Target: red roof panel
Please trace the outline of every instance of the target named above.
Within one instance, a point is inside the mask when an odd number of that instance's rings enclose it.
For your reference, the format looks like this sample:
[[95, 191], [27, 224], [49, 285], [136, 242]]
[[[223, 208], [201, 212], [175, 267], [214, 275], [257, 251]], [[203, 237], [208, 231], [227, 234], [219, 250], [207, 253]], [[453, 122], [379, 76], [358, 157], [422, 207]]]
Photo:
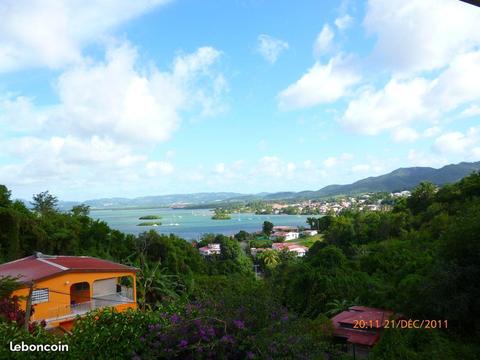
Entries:
[[[393, 312], [380, 309], [360, 306], [352, 306], [348, 311], [344, 311], [331, 318], [334, 326], [334, 335], [345, 338], [348, 342], [368, 346], [373, 346], [379, 339], [380, 335], [379, 331], [384, 326], [384, 320], [388, 319], [394, 314]], [[362, 329], [352, 328], [355, 324], [363, 320], [365, 325], [370, 328]]]
[[135, 268], [113, 262], [106, 260], [91, 257], [79, 256], [50, 256], [38, 254], [0, 265], [0, 277], [8, 276], [15, 277], [19, 277], [20, 282], [27, 282], [34, 281], [65, 272], [103, 271], [120, 272], [128, 272], [136, 271]]

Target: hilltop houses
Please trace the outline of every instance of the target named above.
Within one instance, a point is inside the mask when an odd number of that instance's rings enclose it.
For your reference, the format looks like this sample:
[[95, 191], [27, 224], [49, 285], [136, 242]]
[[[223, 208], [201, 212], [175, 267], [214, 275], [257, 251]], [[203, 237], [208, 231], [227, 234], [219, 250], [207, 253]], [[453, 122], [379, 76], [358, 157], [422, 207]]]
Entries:
[[270, 239], [274, 241], [290, 241], [298, 239], [300, 235], [297, 228], [296, 227], [288, 226], [274, 226], [273, 228], [273, 232], [270, 236]]
[[[31, 300], [31, 304], [35, 306], [35, 310], [31, 318], [32, 321], [45, 321], [48, 328], [57, 328], [66, 331], [72, 329], [76, 316], [82, 316], [91, 310], [103, 308], [113, 308], [119, 311], [137, 307], [136, 298], [136, 268], [105, 260], [86, 256], [67, 256], [45, 255], [40, 253], [31, 256], [6, 263], [0, 265], [0, 277], [16, 277], [22, 286], [11, 294]], [[21, 306], [25, 311], [27, 300], [22, 300]]]
[[199, 251], [202, 256], [219, 255], [221, 252], [220, 244], [208, 244], [207, 246], [201, 247], [200, 246]]
[[303, 257], [308, 252], [308, 248], [304, 246], [294, 243], [276, 243], [272, 244], [272, 249], [275, 250], [281, 251], [285, 250], [287, 251], [296, 253], [298, 257]]

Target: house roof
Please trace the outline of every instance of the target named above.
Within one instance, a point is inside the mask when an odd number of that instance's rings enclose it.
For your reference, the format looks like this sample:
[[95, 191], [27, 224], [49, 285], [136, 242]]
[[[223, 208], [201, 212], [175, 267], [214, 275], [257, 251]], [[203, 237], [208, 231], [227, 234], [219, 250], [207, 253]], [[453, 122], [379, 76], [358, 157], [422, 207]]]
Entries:
[[[332, 318], [332, 320], [334, 327], [334, 335], [345, 338], [348, 342], [361, 345], [372, 346], [379, 340], [379, 330], [384, 326], [384, 321], [390, 318], [394, 313], [386, 310], [361, 306], [352, 306], [346, 311], [341, 312]], [[365, 323], [370, 328], [362, 329], [354, 329], [353, 326], [361, 320], [365, 321]]]
[[8, 276], [13, 277], [19, 277], [19, 281], [25, 283], [35, 281], [68, 272], [135, 272], [138, 270], [132, 267], [106, 260], [85, 256], [51, 256], [38, 253], [37, 254], [0, 265], [0, 277]]

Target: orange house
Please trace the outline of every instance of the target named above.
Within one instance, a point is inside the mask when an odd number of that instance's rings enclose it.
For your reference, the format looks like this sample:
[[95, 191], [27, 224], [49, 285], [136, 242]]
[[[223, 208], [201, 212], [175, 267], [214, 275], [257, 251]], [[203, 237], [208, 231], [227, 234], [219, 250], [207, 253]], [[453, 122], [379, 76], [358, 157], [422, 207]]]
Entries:
[[[12, 294], [28, 298], [30, 287], [33, 283], [32, 302], [35, 311], [30, 320], [35, 321], [45, 320], [48, 328], [60, 327], [68, 330], [72, 328], [74, 319], [92, 310], [102, 308], [114, 308], [119, 311], [136, 308], [136, 268], [131, 267], [105, 260], [86, 256], [52, 256], [38, 253], [34, 255], [0, 265], [0, 278], [6, 276], [17, 277], [23, 286]], [[27, 301], [23, 301], [21, 306], [25, 309]]]

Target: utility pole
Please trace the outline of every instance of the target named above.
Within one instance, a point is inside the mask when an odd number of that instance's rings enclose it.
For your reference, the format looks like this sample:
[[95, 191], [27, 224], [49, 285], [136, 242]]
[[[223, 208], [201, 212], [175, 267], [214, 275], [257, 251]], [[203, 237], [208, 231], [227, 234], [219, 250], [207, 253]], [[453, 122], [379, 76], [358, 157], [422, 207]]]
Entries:
[[31, 281], [29, 289], [29, 292], [26, 305], [25, 320], [25, 322], [24, 327], [25, 325], [25, 330], [28, 331], [29, 329], [29, 324], [31, 313], [32, 305], [32, 301], [33, 287], [34, 283], [35, 282]]

